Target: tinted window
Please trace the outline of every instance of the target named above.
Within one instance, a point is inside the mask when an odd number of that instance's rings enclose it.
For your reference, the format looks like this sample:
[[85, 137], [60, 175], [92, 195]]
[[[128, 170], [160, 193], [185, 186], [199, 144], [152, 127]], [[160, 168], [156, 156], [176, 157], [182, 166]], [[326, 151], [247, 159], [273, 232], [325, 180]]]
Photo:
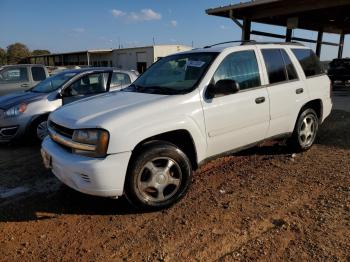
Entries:
[[124, 85], [127, 85], [131, 83], [130, 76], [124, 73], [113, 72], [111, 82], [111, 87], [116, 87]]
[[307, 77], [321, 74], [324, 72], [323, 71], [318, 58], [311, 49], [292, 49], [293, 52], [300, 63], [306, 76]]
[[8, 68], [4, 68], [4, 69], [0, 71], [0, 82], [19, 82], [28, 81], [28, 77], [27, 68], [23, 67], [12, 67]]
[[285, 50], [281, 49], [281, 53], [284, 61], [287, 73], [287, 75], [289, 80], [293, 80], [298, 78], [295, 68], [293, 64]]
[[259, 70], [255, 53], [254, 51], [238, 51], [240, 52], [235, 52], [227, 56], [220, 65], [214, 75], [214, 81], [215, 83], [220, 80], [227, 79], [235, 80], [239, 85], [241, 90], [256, 87], [261, 85], [260, 78]]
[[40, 67], [32, 67], [31, 69], [34, 82], [35, 81], [41, 81], [47, 78], [46, 77], [46, 76], [44, 68]]
[[263, 49], [262, 52], [268, 74], [269, 79], [269, 83], [272, 84], [285, 81], [287, 80], [287, 76], [286, 74], [284, 62], [281, 53], [280, 49]]

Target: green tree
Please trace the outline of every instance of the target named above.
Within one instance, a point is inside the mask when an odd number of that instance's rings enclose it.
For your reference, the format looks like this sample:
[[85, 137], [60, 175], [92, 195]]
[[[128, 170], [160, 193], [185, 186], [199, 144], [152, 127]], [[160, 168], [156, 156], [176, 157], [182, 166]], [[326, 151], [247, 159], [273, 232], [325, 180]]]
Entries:
[[37, 50], [33, 50], [31, 55], [33, 56], [40, 55], [46, 55], [50, 54], [50, 51], [48, 50], [43, 50], [39, 49]]
[[0, 49], [0, 65], [5, 65], [7, 62], [7, 55], [5, 50], [1, 48]]
[[12, 44], [7, 47], [7, 62], [10, 64], [16, 64], [26, 59], [31, 54], [29, 50], [26, 45], [17, 42], [17, 43]]

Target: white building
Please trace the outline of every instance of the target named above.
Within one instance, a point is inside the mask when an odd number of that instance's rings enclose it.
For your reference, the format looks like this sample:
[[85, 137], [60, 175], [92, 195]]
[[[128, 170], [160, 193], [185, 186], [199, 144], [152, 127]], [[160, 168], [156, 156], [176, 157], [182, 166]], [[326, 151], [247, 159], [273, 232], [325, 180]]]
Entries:
[[133, 48], [111, 49], [90, 50], [65, 53], [60, 53], [45, 55], [32, 56], [28, 58], [28, 62], [31, 63], [44, 64], [48, 66], [95, 66], [93, 67], [110, 66], [126, 70], [136, 70], [141, 73], [156, 61], [161, 58], [168, 55], [183, 51], [191, 50], [191, 47], [183, 45], [155, 45], [153, 46], [137, 47]]

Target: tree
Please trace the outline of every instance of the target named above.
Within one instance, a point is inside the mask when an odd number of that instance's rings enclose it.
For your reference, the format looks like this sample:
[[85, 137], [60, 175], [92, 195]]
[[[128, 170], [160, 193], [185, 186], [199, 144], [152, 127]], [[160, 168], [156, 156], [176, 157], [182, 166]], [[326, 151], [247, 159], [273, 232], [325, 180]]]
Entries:
[[7, 55], [5, 50], [1, 48], [0, 49], [0, 65], [5, 65], [7, 62]]
[[20, 62], [27, 58], [31, 54], [29, 50], [26, 45], [17, 42], [17, 43], [12, 44], [7, 47], [7, 62], [10, 64], [15, 64]]
[[46, 55], [50, 54], [50, 51], [48, 50], [43, 50], [39, 49], [37, 50], [33, 50], [31, 55], [33, 56], [40, 55]]

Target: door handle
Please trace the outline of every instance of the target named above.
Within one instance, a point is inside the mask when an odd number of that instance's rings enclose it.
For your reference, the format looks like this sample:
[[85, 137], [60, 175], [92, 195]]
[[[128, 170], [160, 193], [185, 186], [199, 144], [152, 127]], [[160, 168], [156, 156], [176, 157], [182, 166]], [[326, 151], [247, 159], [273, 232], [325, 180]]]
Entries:
[[29, 84], [21, 84], [21, 87], [29, 87]]
[[260, 97], [255, 99], [256, 104], [259, 104], [265, 102], [265, 97]]
[[305, 91], [304, 90], [303, 88], [299, 88], [297, 89], [296, 90], [296, 94], [301, 94]]

